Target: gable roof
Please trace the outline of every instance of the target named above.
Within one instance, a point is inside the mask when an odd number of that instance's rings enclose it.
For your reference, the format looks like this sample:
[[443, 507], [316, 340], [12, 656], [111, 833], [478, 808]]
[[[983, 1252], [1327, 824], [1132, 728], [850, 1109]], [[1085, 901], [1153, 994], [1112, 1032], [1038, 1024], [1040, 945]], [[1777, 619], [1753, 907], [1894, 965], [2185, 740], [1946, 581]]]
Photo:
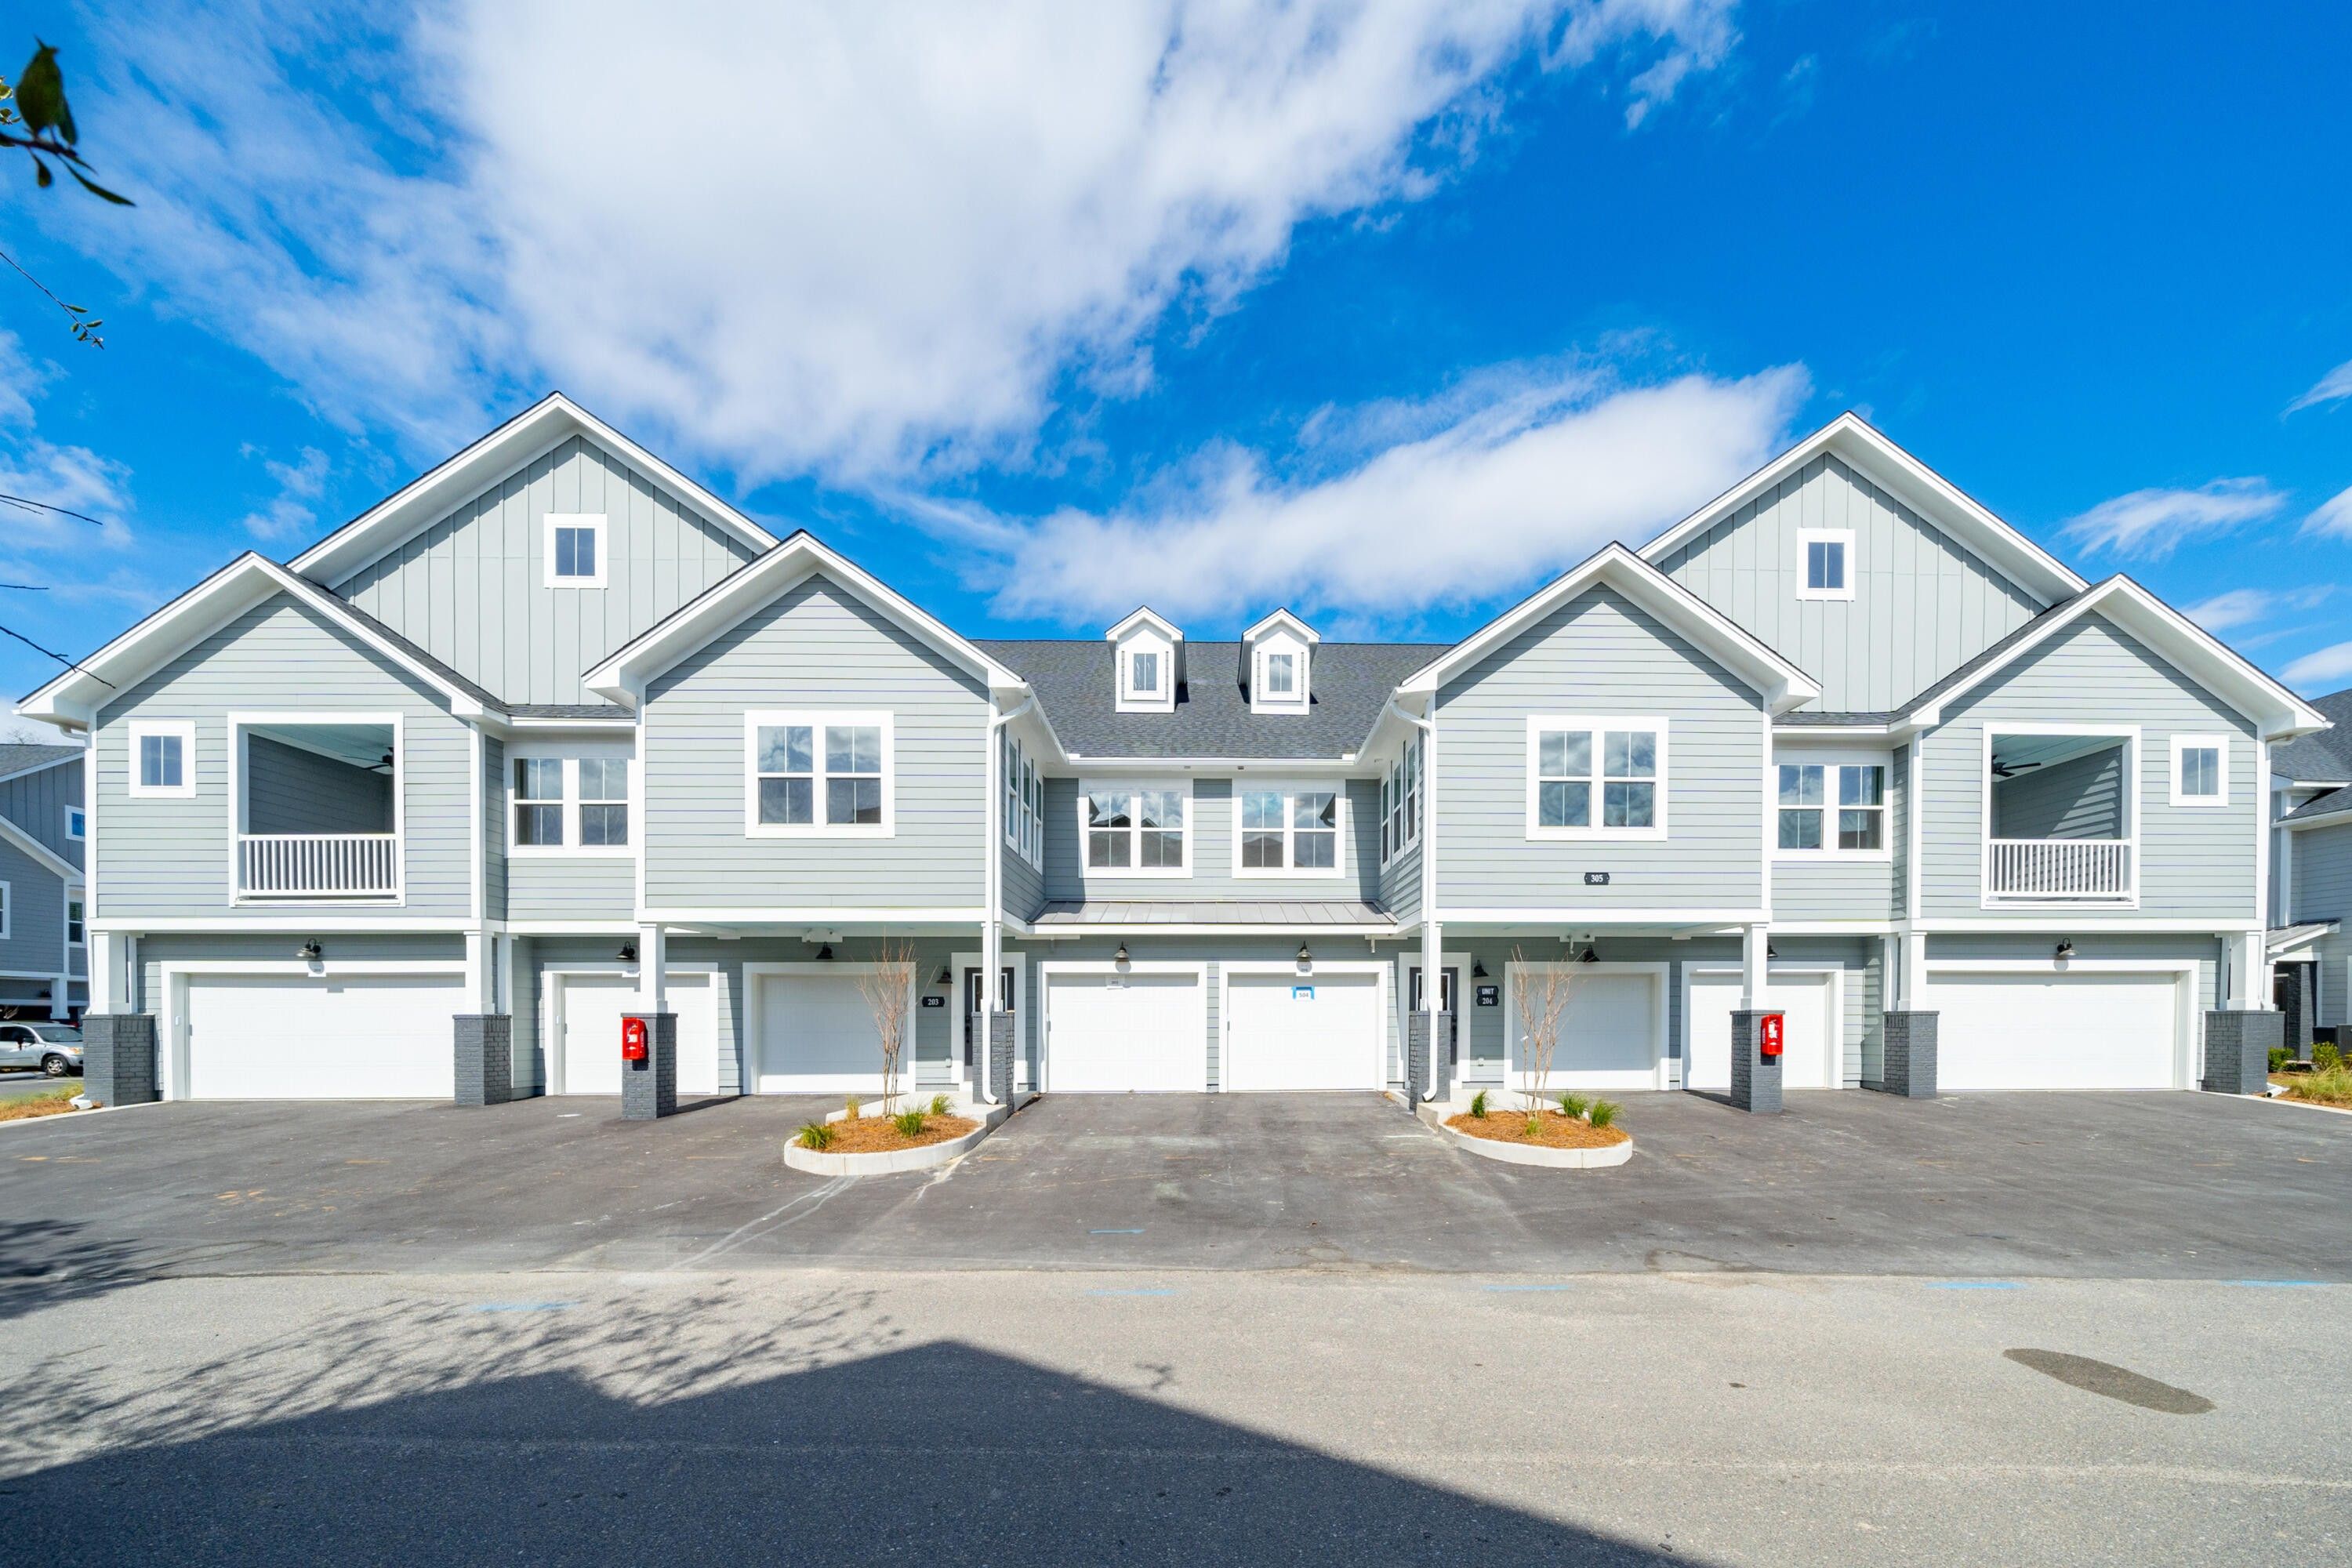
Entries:
[[586, 437], [627, 462], [755, 551], [766, 551], [778, 542], [770, 531], [556, 391], [414, 480], [291, 560], [292, 570], [330, 586], [398, 547], [477, 494], [575, 437]]
[[2288, 738], [2326, 729], [2328, 720], [2265, 673], [2126, 575], [2116, 574], [2025, 623], [1921, 692], [1906, 706], [1905, 722], [1923, 728], [1941, 722], [1944, 707], [2093, 612], [2129, 632], [2255, 723], [2265, 741]]
[[2309, 700], [2313, 708], [2330, 721], [2332, 728], [2293, 740], [2272, 752], [2271, 763], [2273, 773], [2294, 780], [2342, 784], [2352, 784], [2352, 688]]
[[2320, 795], [2289, 812], [2279, 819], [2284, 824], [2300, 826], [2316, 819], [2331, 819], [2342, 817], [2352, 811], [2352, 786], [2336, 788]]
[[647, 682], [688, 655], [809, 578], [821, 574], [837, 581], [903, 628], [992, 687], [1020, 689], [1026, 683], [987, 653], [802, 529], [760, 558], [724, 577], [590, 669], [583, 679], [589, 689], [635, 711]]
[[1359, 752], [1397, 682], [1442, 650], [1443, 645], [1322, 642], [1316, 650], [1312, 700], [1306, 713], [1252, 713], [1246, 689], [1245, 645], [1234, 641], [1187, 643], [1186, 673], [1171, 711], [1118, 711], [1112, 649], [1101, 642], [1046, 639], [983, 641], [980, 646], [1025, 679], [1068, 755], [1077, 759], [1210, 759], [1335, 761]]
[[2044, 603], [2051, 605], [2082, 592], [2087, 584], [2077, 574], [1850, 410], [1642, 547], [1643, 560], [1657, 563], [1822, 456], [1833, 455], [1863, 472], [1923, 518], [1952, 534]]
[[86, 753], [87, 748], [79, 744], [37, 743], [0, 743], [0, 783], [68, 763], [79, 762]]
[[461, 716], [503, 712], [498, 698], [399, 634], [309, 580], [256, 552], [247, 552], [186, 593], [149, 616], [74, 667], [24, 699], [17, 709], [21, 714], [70, 730], [87, 728], [99, 709], [117, 692], [163, 665], [230, 620], [282, 592], [325, 617], [438, 691]]
[[1684, 635], [1759, 690], [1775, 715], [1819, 698], [1820, 687], [1810, 676], [1715, 608], [1622, 545], [1613, 542], [1400, 682], [1399, 694], [1433, 693], [1446, 679], [1577, 595], [1601, 584], [1612, 587]]
[[1139, 605], [1137, 609], [1108, 629], [1104, 640], [1115, 642], [1122, 638], [1132, 629], [1139, 626], [1153, 628], [1175, 644], [1184, 641], [1183, 632], [1171, 622], [1147, 605]]
[[69, 884], [81, 884], [85, 881], [84, 873], [7, 818], [0, 816], [0, 838]]

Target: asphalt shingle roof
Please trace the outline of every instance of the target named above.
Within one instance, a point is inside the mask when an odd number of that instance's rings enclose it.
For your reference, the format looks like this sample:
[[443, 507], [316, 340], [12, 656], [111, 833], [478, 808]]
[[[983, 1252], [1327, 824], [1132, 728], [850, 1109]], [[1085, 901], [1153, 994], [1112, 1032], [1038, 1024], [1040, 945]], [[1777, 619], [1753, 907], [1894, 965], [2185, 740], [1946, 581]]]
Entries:
[[1117, 712], [1112, 645], [1106, 640], [982, 640], [976, 645], [1028, 681], [1066, 750], [1083, 757], [1337, 760], [1360, 747], [1396, 685], [1451, 645], [1320, 642], [1310, 659], [1310, 709], [1307, 714], [1255, 715], [1249, 710], [1242, 643], [1186, 641], [1181, 658], [1184, 677], [1173, 712]]
[[80, 745], [0, 742], [0, 776], [6, 776], [80, 756], [85, 749]]
[[[2310, 704], [2332, 722], [2334, 728], [2295, 739], [2273, 749], [2269, 759], [2273, 773], [2294, 779], [2329, 782], [2352, 781], [2352, 688], [2312, 700]], [[2320, 803], [2315, 800], [2294, 815], [2304, 815]]]

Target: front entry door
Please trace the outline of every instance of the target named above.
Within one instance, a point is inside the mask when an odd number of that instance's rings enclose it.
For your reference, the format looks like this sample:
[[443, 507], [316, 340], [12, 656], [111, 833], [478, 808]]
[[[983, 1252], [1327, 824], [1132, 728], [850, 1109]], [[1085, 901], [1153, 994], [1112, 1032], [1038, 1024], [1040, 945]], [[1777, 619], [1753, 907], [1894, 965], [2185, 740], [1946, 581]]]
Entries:
[[[982, 1014], [982, 968], [975, 963], [962, 967], [961, 1079], [968, 1086], [977, 1086], [980, 1080], [980, 1058], [986, 1047], [986, 1025]], [[1005, 1009], [1019, 1016], [1015, 965], [1004, 965], [1000, 972], [999, 1000]], [[1026, 1057], [1015, 1043], [1015, 1084], [1019, 1089], [1030, 1088]]]

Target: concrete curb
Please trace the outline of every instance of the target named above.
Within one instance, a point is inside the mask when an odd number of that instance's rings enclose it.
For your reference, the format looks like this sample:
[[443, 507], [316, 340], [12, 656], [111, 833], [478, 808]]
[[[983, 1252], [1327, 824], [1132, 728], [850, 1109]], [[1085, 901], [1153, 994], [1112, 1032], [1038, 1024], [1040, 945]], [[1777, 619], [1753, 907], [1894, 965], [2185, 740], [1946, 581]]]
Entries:
[[[959, 1104], [952, 1108], [950, 1114], [979, 1118], [982, 1124], [971, 1132], [951, 1140], [911, 1149], [866, 1153], [843, 1153], [811, 1150], [788, 1141], [783, 1149], [784, 1163], [791, 1168], [826, 1176], [859, 1176], [904, 1173], [937, 1167], [957, 1159], [982, 1142], [1007, 1119], [1011, 1111], [1004, 1106], [969, 1107]], [[828, 1123], [846, 1119], [845, 1110], [828, 1114]]]
[[2291, 1099], [2283, 1094], [2238, 1097], [2268, 1104], [2277, 1104], [2341, 1115], [2352, 1115], [2352, 1108], [2332, 1106]]
[[1425, 1105], [1417, 1109], [1417, 1117], [1441, 1137], [1466, 1152], [1502, 1163], [1555, 1169], [1592, 1169], [1621, 1165], [1629, 1160], [1634, 1146], [1630, 1135], [1624, 1142], [1601, 1148], [1554, 1149], [1473, 1137], [1444, 1125], [1444, 1115], [1461, 1113], [1450, 1108]]

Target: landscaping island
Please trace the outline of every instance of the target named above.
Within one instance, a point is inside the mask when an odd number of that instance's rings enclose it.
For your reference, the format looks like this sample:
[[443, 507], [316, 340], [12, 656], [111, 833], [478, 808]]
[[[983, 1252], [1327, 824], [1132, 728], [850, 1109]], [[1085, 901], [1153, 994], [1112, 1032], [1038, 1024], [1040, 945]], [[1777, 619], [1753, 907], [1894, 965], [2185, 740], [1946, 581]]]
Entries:
[[1436, 1132], [1467, 1152], [1506, 1163], [1570, 1169], [1587, 1169], [1624, 1163], [1633, 1152], [1631, 1135], [1614, 1124], [1615, 1108], [1604, 1101], [1589, 1104], [1577, 1096], [1566, 1096], [1559, 1108], [1489, 1109], [1482, 1094], [1465, 1110], [1449, 1114], [1444, 1107], [1419, 1107], [1418, 1116]]
[[884, 1174], [925, 1169], [949, 1163], [971, 1149], [1009, 1115], [1007, 1107], [960, 1107], [942, 1095], [893, 1110], [889, 1102], [873, 1115], [856, 1102], [803, 1127], [783, 1148], [784, 1162], [789, 1167], [825, 1175]]

